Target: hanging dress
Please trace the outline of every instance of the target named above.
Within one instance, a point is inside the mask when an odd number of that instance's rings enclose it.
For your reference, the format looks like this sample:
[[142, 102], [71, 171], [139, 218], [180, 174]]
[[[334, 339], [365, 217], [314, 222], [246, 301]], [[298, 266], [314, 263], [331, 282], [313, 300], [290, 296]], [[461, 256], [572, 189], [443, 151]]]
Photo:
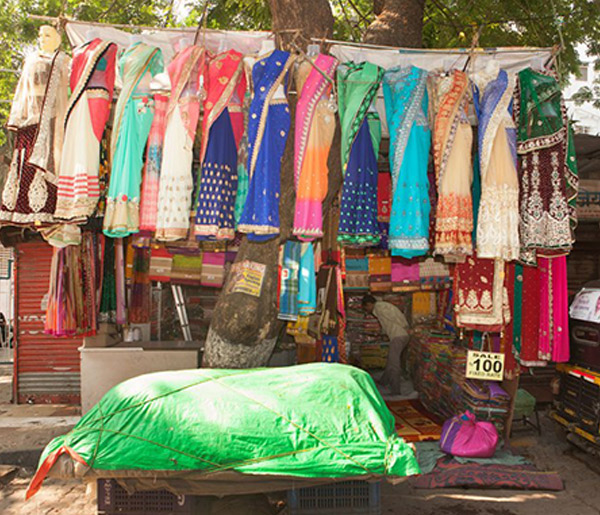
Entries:
[[[241, 138], [238, 147], [237, 163], [238, 181], [234, 210], [235, 226], [237, 230], [245, 204], [248, 192], [249, 179], [247, 170], [248, 160], [248, 124], [249, 112], [252, 96], [249, 89], [247, 87], [242, 106], [243, 129]], [[247, 77], [247, 72], [245, 69], [244, 73]]]
[[155, 238], [160, 241], [174, 241], [186, 238], [188, 234], [192, 204], [193, 188], [192, 163], [193, 159], [193, 146], [200, 113], [200, 97], [205, 65], [205, 50], [197, 46], [191, 46], [178, 53], [168, 67], [172, 90], [167, 113], [167, 122], [163, 147], [158, 202], [157, 225]]
[[453, 299], [457, 326], [473, 330], [492, 332], [499, 332], [511, 319], [508, 291], [505, 284], [506, 274], [506, 263], [501, 260], [485, 259], [474, 255], [467, 257], [463, 263], [459, 263], [455, 266], [453, 287], [455, 294]]
[[323, 226], [322, 203], [328, 191], [328, 158], [335, 130], [335, 115], [332, 111], [329, 99], [333, 84], [333, 77], [338, 61], [333, 57], [321, 54], [314, 59], [315, 66], [329, 77], [329, 81], [307, 61], [303, 62], [298, 69], [296, 84], [296, 88], [300, 92], [295, 115], [295, 137], [294, 180], [296, 195], [293, 234], [302, 240], [310, 241], [323, 236]]
[[381, 136], [381, 126], [378, 114], [371, 107], [376, 97], [378, 89], [384, 73], [383, 69], [373, 64], [365, 62], [358, 64], [349, 62], [340, 66], [337, 71], [339, 111], [341, 130], [341, 159], [343, 179], [338, 236], [338, 240], [342, 245], [359, 247], [376, 246], [381, 238], [377, 215], [378, 211], [377, 192], [378, 177], [377, 158]]
[[144, 152], [154, 114], [154, 102], [151, 96], [140, 89], [140, 84], [148, 72], [152, 77], [164, 69], [161, 50], [138, 42], [127, 49], [119, 59], [119, 63], [123, 86], [116, 105], [111, 143], [111, 173], [107, 197], [103, 231], [107, 237], [124, 237], [139, 232], [139, 214], [143, 159]]
[[479, 121], [478, 136], [479, 165], [481, 180], [481, 196], [477, 220], [477, 235], [476, 239], [477, 253], [480, 258], [495, 258], [510, 261], [518, 258], [520, 249], [519, 236], [519, 188], [516, 165], [516, 132], [512, 117], [512, 103], [515, 79], [504, 70], [500, 70], [497, 75], [489, 76], [484, 72], [474, 75], [473, 79], [476, 85], [475, 100]]
[[213, 58], [207, 67], [205, 88], [207, 92], [207, 97], [204, 103], [204, 113], [202, 126], [201, 167], [198, 177], [194, 234], [198, 240], [232, 240], [235, 236], [235, 199], [238, 186], [237, 165], [238, 149], [242, 134], [244, 121], [241, 106], [246, 88], [246, 82], [243, 70], [242, 54], [232, 49]]
[[469, 98], [469, 80], [464, 72], [456, 70], [447, 75], [439, 76], [432, 79], [432, 89], [435, 106], [434, 110], [433, 149], [438, 195], [435, 224], [435, 254], [443, 255], [447, 261], [456, 261], [472, 253], [473, 210], [471, 190], [473, 171], [471, 157], [472, 137], [472, 129], [467, 116], [467, 109]]
[[393, 256], [410, 258], [426, 254], [429, 248], [429, 218], [430, 212], [429, 183], [427, 173], [431, 136], [427, 115], [428, 110], [427, 71], [412, 66], [403, 68], [394, 68], [386, 71], [383, 81], [383, 87], [388, 125], [390, 133], [390, 163], [392, 179], [392, 208], [389, 231], [389, 247]]
[[142, 184], [140, 206], [140, 232], [146, 235], [150, 235], [154, 234], [156, 227], [158, 203], [158, 197], [164, 138], [166, 122], [166, 114], [169, 98], [162, 94], [156, 93], [154, 96], [154, 116], [148, 139], [145, 163]]
[[74, 49], [70, 81], [71, 95], [68, 106], [65, 122], [65, 136], [58, 182], [58, 195], [55, 216], [66, 220], [79, 219], [86, 219], [94, 214], [100, 195], [99, 173], [100, 165], [100, 145], [109, 116], [113, 96], [115, 77], [115, 63], [117, 48], [115, 44], [97, 38]]
[[573, 232], [576, 225], [575, 203], [578, 186], [577, 168], [572, 135], [559, 85], [555, 78], [529, 68], [519, 72], [515, 101], [515, 118], [518, 128], [517, 150], [520, 162], [520, 206], [522, 259], [527, 262], [535, 262], [536, 255], [547, 256], [565, 255], [571, 250], [574, 239]]
[[252, 68], [253, 99], [250, 108], [248, 124], [248, 162], [249, 190], [238, 228], [239, 232], [246, 233], [250, 240], [263, 241], [279, 235], [280, 172], [283, 155], [290, 127], [290, 116], [288, 104], [285, 94], [288, 72], [293, 60], [289, 53], [279, 50], [273, 52], [257, 61]]
[[2, 194], [2, 202], [0, 206], [0, 223], [7, 224], [40, 226], [55, 222], [54, 215], [56, 204], [59, 165], [63, 142], [63, 123], [67, 105], [69, 58], [64, 52], [58, 51], [49, 56], [38, 51], [26, 57], [21, 75], [16, 89], [7, 124], [8, 128], [16, 132], [14, 140], [14, 150]]

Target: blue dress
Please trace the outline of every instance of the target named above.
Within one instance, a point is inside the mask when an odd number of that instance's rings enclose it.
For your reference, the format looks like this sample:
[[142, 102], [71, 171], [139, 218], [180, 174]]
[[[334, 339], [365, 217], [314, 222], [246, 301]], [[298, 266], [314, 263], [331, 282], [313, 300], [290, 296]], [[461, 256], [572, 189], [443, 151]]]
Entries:
[[340, 210], [340, 219], [338, 233], [338, 240], [349, 246], [369, 246], [376, 245], [380, 240], [380, 229], [378, 223], [377, 195], [378, 177], [377, 161], [367, 118], [365, 117], [359, 128], [356, 138], [351, 148], [344, 180]]
[[252, 71], [254, 94], [250, 107], [248, 125], [248, 161], [249, 189], [238, 227], [239, 231], [245, 233], [250, 240], [263, 241], [279, 235], [280, 220], [279, 216], [281, 163], [287, 140], [291, 122], [290, 112], [286, 99], [274, 99], [273, 94], [286, 80], [290, 63], [290, 54], [276, 49], [268, 56], [256, 62]]
[[237, 149], [229, 113], [226, 107], [210, 128], [210, 134], [201, 173], [201, 178], [197, 196], [195, 225], [196, 239], [201, 240], [228, 239], [233, 238], [235, 230], [234, 210], [235, 206], [235, 197], [238, 185], [237, 166]]
[[393, 194], [389, 233], [389, 246], [393, 255], [408, 258], [425, 255], [429, 248], [430, 201], [429, 194], [429, 182], [427, 173], [431, 140], [431, 134], [427, 118], [428, 100], [426, 85], [427, 71], [414, 67], [389, 69], [384, 75], [383, 87], [387, 118], [391, 141], [390, 158]]

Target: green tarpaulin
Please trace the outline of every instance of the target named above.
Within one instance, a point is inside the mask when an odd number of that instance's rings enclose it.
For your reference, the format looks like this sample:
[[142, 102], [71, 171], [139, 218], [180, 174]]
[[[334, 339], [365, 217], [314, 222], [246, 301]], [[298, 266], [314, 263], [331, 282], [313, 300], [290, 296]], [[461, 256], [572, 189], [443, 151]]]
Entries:
[[147, 374], [126, 381], [113, 388], [80, 421], [72, 431], [51, 441], [43, 453], [38, 471], [32, 482], [28, 495], [35, 493], [46, 475], [60, 456], [65, 454], [98, 476], [101, 471], [123, 471], [125, 476], [131, 476], [131, 471], [199, 471], [207, 477], [219, 472], [232, 471], [246, 475], [281, 476], [304, 478], [346, 478], [360, 476], [404, 476], [418, 473], [419, 469], [412, 450], [395, 432], [393, 419], [369, 374], [359, 369], [344, 365], [318, 363], [291, 367], [245, 370], [201, 369]]

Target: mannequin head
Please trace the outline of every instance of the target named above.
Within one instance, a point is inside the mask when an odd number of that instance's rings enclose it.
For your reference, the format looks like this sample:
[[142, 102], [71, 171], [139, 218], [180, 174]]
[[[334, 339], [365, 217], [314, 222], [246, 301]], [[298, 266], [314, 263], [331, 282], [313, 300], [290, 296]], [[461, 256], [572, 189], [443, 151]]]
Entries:
[[47, 25], [42, 25], [39, 30], [39, 36], [38, 40], [40, 49], [44, 52], [48, 54], [52, 54], [57, 50], [60, 45], [61, 41], [61, 37], [55, 28], [51, 26]]

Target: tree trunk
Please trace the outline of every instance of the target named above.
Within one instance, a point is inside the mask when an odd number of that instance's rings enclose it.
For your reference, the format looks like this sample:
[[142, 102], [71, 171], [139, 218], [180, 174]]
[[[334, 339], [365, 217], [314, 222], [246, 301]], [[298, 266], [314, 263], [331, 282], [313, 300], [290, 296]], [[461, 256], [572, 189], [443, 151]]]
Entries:
[[383, 2], [383, 9], [378, 13], [376, 18], [368, 28], [363, 38], [366, 43], [399, 47], [422, 47], [423, 16], [425, 0], [375, 0], [375, 9], [380, 9]]
[[[277, 319], [278, 261], [279, 245], [289, 236], [293, 219], [295, 199], [293, 174], [295, 97], [290, 97], [290, 107], [292, 122], [282, 163], [280, 208], [281, 236], [262, 243], [251, 242], [244, 236], [236, 262], [247, 260], [267, 265], [260, 297], [255, 297], [242, 293], [225, 293], [225, 288], [218, 301], [211, 323], [205, 346], [203, 366], [214, 368], [252, 368], [266, 365], [276, 343], [281, 326]], [[327, 0], [269, 0], [272, 17], [273, 31], [277, 34], [280, 47], [287, 50], [290, 41], [295, 40], [298, 45], [305, 47], [311, 37], [328, 38], [332, 36], [334, 18]], [[338, 186], [341, 181], [339, 157], [333, 148], [330, 174]]]

